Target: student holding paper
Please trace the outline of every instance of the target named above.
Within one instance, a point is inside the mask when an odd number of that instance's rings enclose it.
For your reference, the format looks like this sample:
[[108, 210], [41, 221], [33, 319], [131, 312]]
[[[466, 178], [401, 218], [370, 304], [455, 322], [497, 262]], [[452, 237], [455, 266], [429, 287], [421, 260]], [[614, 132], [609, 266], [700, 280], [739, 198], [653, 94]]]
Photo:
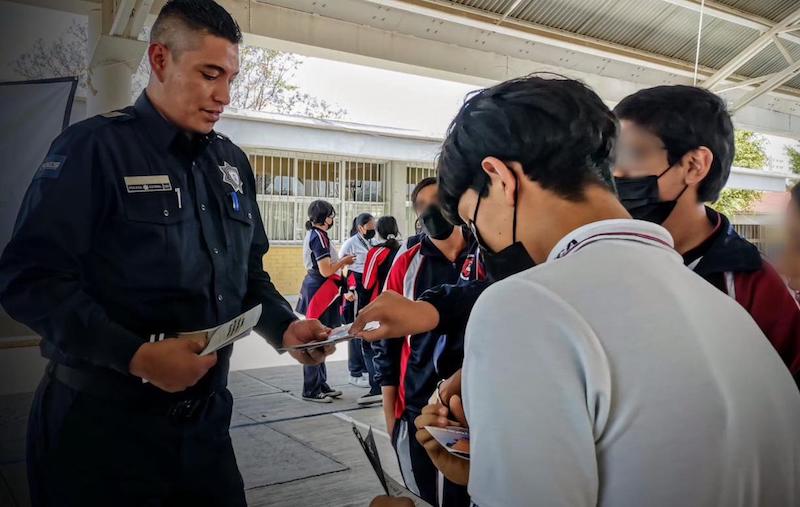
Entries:
[[[463, 341], [461, 336], [445, 336], [435, 333], [422, 333], [400, 339], [389, 339], [376, 344], [376, 374], [383, 389], [384, 413], [403, 477], [408, 489], [430, 503], [442, 507], [469, 505], [468, 495], [463, 487], [445, 481], [440, 485], [437, 472], [424, 450], [414, 438], [414, 421], [436, 388], [437, 381], [447, 376], [460, 367], [463, 356]], [[446, 283], [463, 283], [482, 278], [483, 272], [477, 257], [477, 245], [471, 234], [460, 227], [455, 227], [444, 218], [438, 205], [437, 186], [435, 180], [420, 182], [412, 194], [412, 203], [423, 225], [424, 233], [419, 243], [398, 256], [389, 273], [385, 289], [409, 299], [415, 299], [428, 288]]]
[[[245, 496], [229, 434], [233, 398], [226, 387], [232, 346], [201, 357], [204, 343], [174, 336], [179, 332], [213, 328], [260, 304], [263, 310], [255, 330], [276, 348], [325, 339], [330, 331], [317, 321], [299, 321], [262, 266], [268, 243], [260, 215], [253, 172], [244, 151], [212, 129], [230, 100], [230, 84], [239, 70], [238, 49], [242, 33], [226, 9], [210, 0], [173, 0], [166, 3], [152, 27], [147, 57], [152, 71], [148, 86], [133, 106], [91, 118], [71, 126], [56, 138], [27, 192], [12, 237], [0, 260], [0, 302], [9, 314], [42, 336], [41, 352], [50, 362], [33, 400], [28, 426], [28, 475], [33, 505], [206, 505], [245, 506]], [[291, 351], [301, 363], [320, 363], [331, 350]]]
[[[332, 329], [341, 325], [340, 298], [343, 280], [340, 273], [342, 268], [354, 264], [355, 255], [346, 255], [340, 259], [336, 250], [331, 245], [328, 232], [333, 226], [336, 214], [333, 205], [323, 200], [316, 200], [311, 203], [308, 209], [308, 220], [305, 225], [307, 232], [303, 245], [303, 260], [307, 273], [303, 281], [296, 310], [310, 319], [316, 319]], [[303, 365], [304, 381], [302, 398], [307, 401], [322, 403], [330, 403], [335, 398], [341, 396], [342, 392], [331, 388], [327, 383], [327, 371], [324, 363], [317, 365]]]
[[[485, 254], [527, 256], [538, 265], [494, 283], [478, 298], [467, 327], [462, 389], [465, 413], [470, 429], [469, 493], [479, 506], [673, 506], [678, 505], [795, 506], [800, 498], [800, 396], [787, 369], [754, 321], [740, 305], [684, 266], [668, 232], [659, 225], [633, 219], [615, 196], [610, 181], [617, 127], [616, 119], [595, 93], [578, 81], [534, 76], [508, 81], [476, 93], [466, 101], [449, 128], [439, 158], [440, 200], [449, 220], [470, 225]], [[441, 470], [451, 470], [457, 457], [439, 451], [422, 429], [417, 435]]]

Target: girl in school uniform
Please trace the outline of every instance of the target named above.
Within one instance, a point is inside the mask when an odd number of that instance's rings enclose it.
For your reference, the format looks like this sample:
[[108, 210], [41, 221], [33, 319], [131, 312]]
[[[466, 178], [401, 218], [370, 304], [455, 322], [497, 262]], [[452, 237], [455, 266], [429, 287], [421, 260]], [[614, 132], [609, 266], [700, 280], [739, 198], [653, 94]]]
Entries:
[[[296, 311], [310, 319], [318, 319], [322, 324], [332, 328], [338, 327], [341, 323], [338, 301], [341, 293], [342, 278], [339, 273], [343, 267], [351, 265], [355, 260], [355, 256], [345, 256], [340, 259], [335, 248], [331, 246], [328, 232], [333, 226], [336, 213], [332, 204], [323, 200], [316, 200], [308, 207], [308, 220], [306, 224], [307, 233], [303, 245], [303, 259], [307, 272], [302, 285]], [[343, 394], [331, 388], [327, 383], [327, 371], [324, 363], [316, 366], [303, 366], [304, 380], [302, 398], [307, 401], [330, 403], [332, 399]]]
[[[347, 270], [345, 289], [345, 300], [343, 310], [344, 323], [352, 323], [361, 307], [365, 306], [368, 301], [368, 296], [363, 289], [362, 280], [365, 259], [369, 250], [373, 245], [375, 234], [375, 219], [370, 213], [361, 213], [353, 221], [349, 239], [345, 241], [340, 250], [340, 255], [354, 255], [356, 260]], [[371, 355], [367, 356], [362, 350], [362, 344], [360, 339], [353, 339], [348, 342], [348, 368], [350, 372], [349, 383], [360, 387], [369, 388], [373, 383], [374, 368], [371, 363]]]
[[362, 280], [364, 289], [368, 294], [370, 302], [382, 292], [390, 269], [397, 254], [401, 247], [399, 229], [395, 218], [391, 216], [383, 216], [377, 222], [376, 230], [378, 235], [383, 241], [370, 249], [366, 258], [364, 272]]

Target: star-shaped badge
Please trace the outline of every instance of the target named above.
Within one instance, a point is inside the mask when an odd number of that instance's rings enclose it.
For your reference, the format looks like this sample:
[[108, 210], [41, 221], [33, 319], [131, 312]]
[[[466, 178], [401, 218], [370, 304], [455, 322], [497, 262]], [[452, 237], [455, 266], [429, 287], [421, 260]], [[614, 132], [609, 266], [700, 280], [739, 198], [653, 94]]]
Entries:
[[233, 189], [235, 191], [243, 194], [243, 185], [239, 175], [237, 167], [231, 166], [226, 160], [222, 166], [218, 166], [223, 176], [223, 182], [228, 183]]

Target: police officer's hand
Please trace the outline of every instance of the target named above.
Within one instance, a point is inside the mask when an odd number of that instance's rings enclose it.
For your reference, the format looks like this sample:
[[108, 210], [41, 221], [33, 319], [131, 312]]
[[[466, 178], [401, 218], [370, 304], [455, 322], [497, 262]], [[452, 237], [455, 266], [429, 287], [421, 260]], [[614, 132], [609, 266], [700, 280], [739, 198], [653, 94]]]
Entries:
[[425, 449], [437, 469], [448, 479], [453, 483], [466, 486], [469, 478], [470, 465], [468, 461], [450, 454], [444, 447], [439, 444], [425, 428], [425, 426], [445, 427], [450, 426], [468, 427], [460, 396], [452, 395], [449, 408], [441, 404], [427, 405], [415, 420], [415, 424], [417, 428], [416, 439]]
[[[298, 320], [289, 325], [283, 336], [283, 347], [289, 347], [327, 339], [330, 333], [331, 329], [323, 325], [316, 319], [309, 320]], [[332, 354], [335, 350], [335, 346], [329, 345], [320, 348], [291, 351], [288, 353], [299, 362], [305, 365], [316, 365], [322, 363], [327, 355]]]
[[132, 375], [145, 379], [157, 387], [167, 392], [173, 393], [182, 391], [196, 384], [217, 362], [216, 353], [203, 356], [197, 355], [206, 347], [197, 340], [185, 338], [168, 338], [161, 341], [143, 344], [134, 355], [129, 365], [129, 370]]
[[[387, 290], [371, 303], [362, 309], [350, 329], [350, 333], [371, 342], [379, 340], [423, 333], [435, 329], [439, 322], [439, 314], [435, 307], [429, 303], [422, 301], [413, 301], [395, 292]], [[371, 331], [363, 331], [366, 324], [374, 321], [379, 322], [380, 327]]]

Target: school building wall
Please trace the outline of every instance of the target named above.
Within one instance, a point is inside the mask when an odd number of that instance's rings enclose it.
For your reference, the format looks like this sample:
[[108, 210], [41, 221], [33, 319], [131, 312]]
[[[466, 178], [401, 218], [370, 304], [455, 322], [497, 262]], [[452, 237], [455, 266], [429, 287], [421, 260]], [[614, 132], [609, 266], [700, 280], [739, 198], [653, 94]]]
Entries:
[[294, 245], [272, 245], [263, 259], [264, 268], [269, 274], [277, 289], [284, 295], [295, 295], [299, 293], [301, 284], [306, 272], [302, 260], [302, 246]]

